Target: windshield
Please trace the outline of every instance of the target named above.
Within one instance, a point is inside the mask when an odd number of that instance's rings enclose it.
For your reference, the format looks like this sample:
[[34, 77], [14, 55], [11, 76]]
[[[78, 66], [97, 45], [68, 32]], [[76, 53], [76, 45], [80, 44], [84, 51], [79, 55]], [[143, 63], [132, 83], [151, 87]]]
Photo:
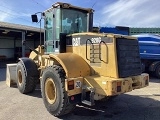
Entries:
[[87, 13], [85, 12], [75, 10], [71, 9], [62, 9], [62, 32], [65, 33], [69, 34], [76, 33], [87, 32]]

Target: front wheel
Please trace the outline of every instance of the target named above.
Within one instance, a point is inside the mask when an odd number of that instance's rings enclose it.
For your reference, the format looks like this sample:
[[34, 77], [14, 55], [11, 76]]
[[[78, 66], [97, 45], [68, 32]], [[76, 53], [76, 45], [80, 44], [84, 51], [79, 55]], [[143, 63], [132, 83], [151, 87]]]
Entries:
[[76, 105], [70, 104], [69, 105], [68, 99], [67, 92], [66, 94], [65, 87], [65, 75], [64, 71], [61, 66], [54, 65], [49, 67], [44, 70], [42, 77], [41, 87], [41, 91], [44, 104], [48, 111], [53, 115], [57, 117], [64, 115], [72, 111], [75, 106]]
[[35, 77], [31, 74], [33, 73], [37, 73], [34, 71], [25, 70], [25, 66], [21, 63], [23, 62], [18, 62], [17, 67], [17, 72], [16, 70], [17, 74], [17, 84], [18, 88], [21, 93], [26, 94], [34, 91], [36, 86], [36, 84]]

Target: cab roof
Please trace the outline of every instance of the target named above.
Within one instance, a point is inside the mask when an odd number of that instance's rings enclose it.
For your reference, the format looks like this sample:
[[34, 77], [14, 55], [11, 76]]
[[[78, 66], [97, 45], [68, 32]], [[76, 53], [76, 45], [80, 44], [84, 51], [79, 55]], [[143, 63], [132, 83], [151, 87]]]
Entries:
[[72, 5], [69, 3], [58, 2], [54, 4], [53, 3], [52, 7], [46, 10], [47, 11], [51, 10], [51, 9], [60, 7], [61, 8], [67, 8], [65, 9], [69, 8], [76, 9], [88, 12], [89, 13], [91, 13], [95, 11], [91, 8], [84, 8], [77, 6]]

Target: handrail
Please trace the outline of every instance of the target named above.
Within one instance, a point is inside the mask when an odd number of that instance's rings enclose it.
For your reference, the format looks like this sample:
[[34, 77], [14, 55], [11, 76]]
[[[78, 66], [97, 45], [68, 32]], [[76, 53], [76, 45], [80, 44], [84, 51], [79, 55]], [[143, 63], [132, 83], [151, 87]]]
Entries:
[[105, 61], [101, 59], [101, 53], [100, 55], [101, 51], [101, 43], [105, 44], [107, 48], [107, 44], [103, 41], [102, 40], [99, 44], [99, 57], [100, 61]]
[[89, 60], [91, 59], [88, 59], [87, 53], [88, 54], [87, 50], [87, 46], [88, 40], [92, 45], [92, 46], [94, 50], [94, 46], [91, 40], [89, 39], [87, 39], [86, 42], [86, 59]]

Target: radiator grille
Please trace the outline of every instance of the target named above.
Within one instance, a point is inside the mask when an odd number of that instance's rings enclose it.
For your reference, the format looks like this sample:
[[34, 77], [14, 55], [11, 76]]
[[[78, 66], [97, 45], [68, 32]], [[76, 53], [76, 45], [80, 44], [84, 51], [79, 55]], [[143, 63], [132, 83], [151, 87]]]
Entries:
[[118, 67], [119, 77], [127, 77], [141, 74], [141, 62], [140, 58], [138, 42], [137, 40], [133, 40], [124, 38], [117, 38], [116, 42], [117, 52], [117, 57]]

